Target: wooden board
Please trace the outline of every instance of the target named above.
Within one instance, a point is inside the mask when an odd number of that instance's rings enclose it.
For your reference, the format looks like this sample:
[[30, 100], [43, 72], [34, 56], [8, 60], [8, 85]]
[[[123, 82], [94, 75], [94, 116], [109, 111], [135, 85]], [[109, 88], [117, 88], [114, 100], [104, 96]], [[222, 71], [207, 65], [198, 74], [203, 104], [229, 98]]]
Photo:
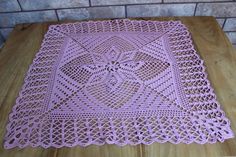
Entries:
[[[6, 129], [5, 129], [8, 119], [8, 114], [9, 114], [21, 87], [27, 70], [40, 46], [44, 34], [45, 34], [50, 23], [42, 23], [38, 24], [18, 25], [11, 34], [5, 45], [0, 53], [0, 138], [1, 145], [0, 150], [0, 157], [14, 157], [12, 156], [24, 157], [28, 156], [33, 157], [45, 156], [52, 157], [72, 157], [76, 156], [91, 157], [95, 156], [98, 157], [126, 157], [124, 156], [134, 157], [138, 156], [143, 157], [161, 156], [166, 157], [186, 157], [190, 156], [195, 157], [209, 157], [236, 156], [236, 138], [227, 140], [223, 143], [209, 144], [202, 145], [198, 144], [181, 144], [175, 145], [170, 143], [146, 145], [128, 146], [121, 147], [114, 145], [97, 146], [93, 145], [83, 148], [79, 147], [54, 149], [56, 148], [45, 149], [41, 148], [33, 148], [29, 147], [22, 149], [17, 148], [6, 150], [3, 147], [3, 139]], [[226, 114], [231, 121], [232, 128], [236, 133], [236, 52], [216, 21], [213, 17], [183, 17], [173, 18], [145, 18], [148, 19], [155, 20], [180, 19], [189, 29], [192, 35], [196, 50], [204, 60], [211, 83], [215, 90], [217, 98]]]

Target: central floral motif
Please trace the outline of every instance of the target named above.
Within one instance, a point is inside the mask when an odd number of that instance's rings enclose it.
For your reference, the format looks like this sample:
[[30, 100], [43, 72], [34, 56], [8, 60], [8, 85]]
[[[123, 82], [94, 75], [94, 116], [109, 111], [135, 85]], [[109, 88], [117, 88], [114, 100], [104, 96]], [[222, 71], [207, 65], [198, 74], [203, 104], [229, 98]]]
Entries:
[[93, 60], [93, 64], [91, 64], [83, 65], [82, 67], [92, 73], [92, 75], [87, 83], [92, 84], [105, 83], [108, 88], [108, 90], [113, 90], [117, 88], [124, 80], [128, 80], [134, 82], [140, 82], [141, 84], [141, 81], [135, 73], [135, 71], [139, 69], [144, 63], [145, 62], [139, 61], [135, 61], [135, 56], [136, 52], [134, 51], [121, 52], [117, 49], [115, 47], [111, 47], [107, 53], [103, 54], [98, 54], [93, 53], [92, 56]]

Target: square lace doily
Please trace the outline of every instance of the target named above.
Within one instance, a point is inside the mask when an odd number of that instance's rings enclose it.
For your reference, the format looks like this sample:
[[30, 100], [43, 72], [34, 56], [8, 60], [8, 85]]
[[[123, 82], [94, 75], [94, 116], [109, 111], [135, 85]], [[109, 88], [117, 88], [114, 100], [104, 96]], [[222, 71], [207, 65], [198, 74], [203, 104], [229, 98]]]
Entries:
[[102, 145], [106, 143], [121, 145], [150, 144], [154, 142], [189, 143], [195, 142], [202, 144], [225, 140], [233, 137], [229, 121], [225, 116], [218, 103], [206, 75], [203, 63], [193, 46], [190, 34], [185, 26], [179, 21], [139, 21], [138, 20], [112, 20], [91, 22], [83, 22], [55, 25], [50, 26], [45, 36], [41, 47], [28, 71], [24, 84], [10, 115], [4, 145], [6, 149], [15, 147], [40, 146], [46, 148], [52, 146], [57, 148], [64, 146], [71, 147], [76, 145], [85, 146], [91, 144]]

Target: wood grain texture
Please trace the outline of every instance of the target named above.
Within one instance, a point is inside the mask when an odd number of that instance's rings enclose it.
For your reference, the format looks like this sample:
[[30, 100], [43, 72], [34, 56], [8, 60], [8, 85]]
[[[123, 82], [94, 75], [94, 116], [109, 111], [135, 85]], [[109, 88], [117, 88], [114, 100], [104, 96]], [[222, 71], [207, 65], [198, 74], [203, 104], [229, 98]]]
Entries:
[[[0, 157], [11, 157], [15, 156], [24, 157], [30, 156], [35, 157], [43, 156], [44, 157], [72, 157], [76, 156], [87, 157], [110, 157], [108, 156], [117, 157], [138, 157], [156, 157], [160, 156], [167, 157], [186, 157], [190, 156], [195, 157], [213, 157], [236, 156], [236, 138], [227, 140], [223, 143], [209, 144], [202, 145], [198, 144], [180, 144], [176, 145], [169, 143], [159, 144], [161, 143], [155, 143], [151, 145], [147, 145], [127, 146], [121, 147], [114, 145], [97, 146], [93, 145], [83, 148], [78, 146], [71, 148], [62, 148], [58, 149], [52, 148], [48, 149], [27, 147], [23, 149], [16, 148], [8, 150], [3, 149], [3, 139], [6, 129], [5, 129], [8, 119], [8, 114], [9, 114], [21, 87], [26, 73], [36, 53], [39, 49], [44, 35], [46, 33], [48, 26], [53, 23], [39, 23], [41, 24], [18, 25], [11, 34], [5, 45], [0, 53], [0, 138], [1, 145], [0, 150]], [[189, 29], [192, 35], [195, 47], [203, 60], [207, 68], [208, 78], [211, 82], [217, 96], [217, 98], [226, 114], [231, 121], [231, 126], [234, 132], [236, 132], [236, 52], [216, 21], [213, 17], [174, 17], [170, 18], [146, 18], [144, 19], [159, 20], [181, 20]]]

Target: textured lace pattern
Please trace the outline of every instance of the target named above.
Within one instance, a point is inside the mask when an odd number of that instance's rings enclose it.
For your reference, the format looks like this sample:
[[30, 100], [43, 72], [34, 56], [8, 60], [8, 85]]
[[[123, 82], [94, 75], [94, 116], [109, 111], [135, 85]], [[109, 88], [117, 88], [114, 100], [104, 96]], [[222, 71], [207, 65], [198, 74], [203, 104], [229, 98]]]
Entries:
[[188, 144], [194, 142], [201, 144], [208, 143], [222, 142], [226, 139], [234, 137], [230, 127], [230, 123], [220, 108], [206, 75], [203, 62], [197, 54], [193, 46], [190, 34], [185, 26], [179, 21], [139, 21], [127, 19], [91, 22], [83, 22], [55, 25], [51, 25], [43, 40], [41, 47], [28, 71], [24, 84], [17, 99], [9, 118], [4, 146], [7, 149], [15, 147], [40, 146], [47, 148], [51, 146], [58, 148], [64, 146], [70, 147], [78, 145], [85, 146], [92, 144], [101, 145], [106, 143], [111, 144], [124, 145], [128, 144], [135, 145], [141, 143], [145, 144], [170, 142], [176, 144], [182, 142]]

